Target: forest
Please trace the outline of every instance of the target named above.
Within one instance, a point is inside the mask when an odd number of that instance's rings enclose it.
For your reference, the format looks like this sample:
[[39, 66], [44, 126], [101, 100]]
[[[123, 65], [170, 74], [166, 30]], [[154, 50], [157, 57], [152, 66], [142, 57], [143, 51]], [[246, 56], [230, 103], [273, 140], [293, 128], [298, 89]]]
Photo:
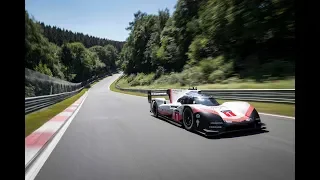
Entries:
[[170, 13], [168, 9], [159, 10], [157, 14], [149, 14], [139, 11], [134, 14], [134, 20], [128, 24], [127, 29], [130, 33], [119, 55], [119, 64], [127, 76], [128, 83], [132, 86], [138, 86], [149, 85], [153, 83], [178, 83], [182, 85], [190, 84], [217, 83], [227, 83], [233, 80], [251, 79], [257, 82], [262, 82], [272, 79], [278, 79], [295, 78], [295, 58], [294, 54], [295, 32], [295, 19], [294, 2], [290, 0], [262, 0], [258, 1], [244, 0], [178, 0], [174, 12]]
[[157, 14], [149, 14], [139, 11], [134, 14], [134, 20], [128, 24], [127, 28], [129, 35], [125, 42], [121, 42], [94, 37], [47, 25], [30, 17], [26, 10], [25, 15], [25, 67], [47, 75], [71, 82], [78, 83], [97, 75], [112, 72], [120, 67], [128, 77], [124, 78], [130, 86], [145, 86], [155, 84], [178, 84], [182, 86], [189, 85], [229, 83], [250, 80], [261, 83], [272, 80], [294, 79], [295, 73], [295, 58], [294, 54], [295, 32], [295, 19], [294, 2], [290, 0], [262, 0], [258, 1], [242, 0], [177, 0], [174, 12], [170, 13], [167, 8], [159, 10]]
[[44, 74], [53, 77], [75, 83], [83, 82], [92, 77], [107, 73], [117, 71], [118, 55], [122, 48], [124, 42], [121, 42], [98, 38], [80, 33], [75, 33], [55, 27], [47, 26], [43, 23], [41, 23], [30, 17], [27, 11], [25, 11], [25, 68], [27, 68]]
[[87, 48], [89, 48], [93, 46], [105, 46], [109, 44], [114, 46], [117, 50], [119, 53], [124, 43], [124, 42], [115, 41], [102, 38], [92, 37], [94, 36], [89, 35], [85, 35], [82, 33], [75, 32], [77, 33], [75, 33], [71, 31], [59, 28], [59, 27], [54, 26], [46, 25], [42, 22], [36, 22], [41, 25], [41, 27], [43, 30], [43, 35], [51, 42], [59, 46], [61, 46], [65, 43], [76, 42], [80, 42]]

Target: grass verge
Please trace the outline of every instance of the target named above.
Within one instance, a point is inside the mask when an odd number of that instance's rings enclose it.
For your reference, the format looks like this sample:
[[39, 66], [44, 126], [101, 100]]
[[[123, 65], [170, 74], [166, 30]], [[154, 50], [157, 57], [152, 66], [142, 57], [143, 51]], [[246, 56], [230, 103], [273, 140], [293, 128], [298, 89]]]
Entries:
[[[295, 115], [295, 104], [290, 104], [272, 103], [268, 103], [256, 102], [246, 101], [249, 103], [254, 106], [257, 110], [258, 112], [265, 113], [275, 114], [289, 116], [294, 117]], [[120, 90], [116, 88], [116, 81], [115, 81], [111, 84], [110, 89], [112, 91], [127, 94], [145, 97], [147, 97], [147, 95], [142, 93], [134, 92], [129, 92]], [[225, 100], [217, 99], [217, 100], [221, 105], [223, 102], [230, 101], [232, 100]], [[169, 98], [166, 96], [162, 96], [164, 97], [167, 99]]]
[[[260, 83], [250, 80], [244, 80], [241, 82], [232, 82], [225, 84], [220, 84], [219, 83], [213, 84], [207, 84], [197, 85], [195, 86], [199, 89], [294, 89], [295, 87], [295, 79], [291, 78], [291, 79], [269, 81], [267, 81]], [[123, 88], [145, 89], [158, 89], [179, 88], [183, 88], [181, 89], [189, 88], [189, 86], [182, 86], [178, 83], [173, 84], [165, 83], [158, 84], [154, 83], [151, 83], [151, 85], [147, 85], [143, 86], [139, 85], [135, 86], [131, 86], [128, 82], [128, 77], [123, 77], [125, 78], [120, 79], [118, 83], [119, 86]], [[139, 81], [143, 81], [143, 78], [142, 80]]]
[[34, 131], [40, 127], [49, 120], [68, 107], [83, 95], [88, 89], [83, 89], [82, 91], [75, 95], [69, 98], [58, 103], [48, 107], [48, 108], [38, 111], [26, 115], [25, 120], [25, 137], [26, 137]]

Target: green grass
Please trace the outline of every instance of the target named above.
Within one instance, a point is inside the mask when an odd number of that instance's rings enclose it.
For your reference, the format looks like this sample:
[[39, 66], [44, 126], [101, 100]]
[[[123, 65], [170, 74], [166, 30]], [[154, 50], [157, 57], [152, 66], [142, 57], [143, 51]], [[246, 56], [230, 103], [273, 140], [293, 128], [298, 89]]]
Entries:
[[[279, 80], [270, 81], [266, 81], [262, 83], [259, 83], [252, 80], [242, 80], [242, 82], [233, 82], [225, 84], [205, 84], [197, 86], [195, 86], [199, 89], [294, 89], [295, 87], [295, 81], [294, 77], [289, 79]], [[131, 86], [127, 83], [126, 78], [124, 78], [119, 81], [118, 85], [121, 87], [125, 88], [146, 89], [157, 89], [178, 88], [189, 88], [189, 86], [182, 86], [179, 84], [152, 84], [148, 86]]]
[[[247, 101], [256, 108], [258, 112], [274, 114], [289, 116], [294, 117], [295, 115], [295, 105], [293, 104], [289, 104], [273, 103], [269, 103], [255, 102]], [[134, 95], [138, 96], [147, 97], [147, 95], [142, 93], [132, 92], [122, 91], [118, 89], [115, 87], [116, 83], [116, 81], [111, 84], [110, 89], [111, 91], [127, 94]], [[230, 101], [232, 100], [225, 100], [217, 99], [217, 100], [221, 105], [223, 102]], [[160, 96], [162, 97], [168, 98], [167, 96]], [[165, 89], [163, 86], [161, 89]]]
[[25, 137], [26, 137], [34, 131], [40, 127], [49, 120], [61, 112], [68, 107], [83, 95], [88, 89], [83, 89], [82, 91], [75, 95], [69, 98], [51, 106], [45, 109], [31, 113], [25, 116], [25, 128], [26, 126], [25, 133]]

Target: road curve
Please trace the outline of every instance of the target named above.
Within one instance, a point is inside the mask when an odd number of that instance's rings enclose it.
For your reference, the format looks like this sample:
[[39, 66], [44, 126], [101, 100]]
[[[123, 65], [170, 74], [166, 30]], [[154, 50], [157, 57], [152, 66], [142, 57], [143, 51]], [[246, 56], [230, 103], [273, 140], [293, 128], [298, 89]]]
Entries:
[[263, 179], [270, 180], [289, 180], [294, 179], [295, 169], [295, 120], [260, 115], [262, 119], [267, 125], [268, 133], [239, 135], [232, 137], [224, 137], [220, 139], [209, 139], [182, 129], [164, 121], [152, 117], [149, 111], [146, 98], [111, 92], [108, 87], [119, 75], [115, 75], [102, 80], [89, 90], [88, 96], [80, 110], [55, 148], [45, 163], [35, 179], [40, 180], [168, 180], [192, 180], [197, 179], [206, 180], [211, 179], [228, 180], [232, 179], [241, 180], [259, 180]]

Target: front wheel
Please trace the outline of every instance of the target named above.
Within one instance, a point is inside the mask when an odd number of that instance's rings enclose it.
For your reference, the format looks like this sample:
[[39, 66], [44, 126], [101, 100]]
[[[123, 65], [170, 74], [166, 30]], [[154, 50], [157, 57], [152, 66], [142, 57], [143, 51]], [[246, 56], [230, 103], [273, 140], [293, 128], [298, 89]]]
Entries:
[[183, 124], [186, 130], [190, 131], [194, 129], [195, 127], [195, 122], [193, 117], [193, 113], [191, 109], [188, 106], [183, 112]]

